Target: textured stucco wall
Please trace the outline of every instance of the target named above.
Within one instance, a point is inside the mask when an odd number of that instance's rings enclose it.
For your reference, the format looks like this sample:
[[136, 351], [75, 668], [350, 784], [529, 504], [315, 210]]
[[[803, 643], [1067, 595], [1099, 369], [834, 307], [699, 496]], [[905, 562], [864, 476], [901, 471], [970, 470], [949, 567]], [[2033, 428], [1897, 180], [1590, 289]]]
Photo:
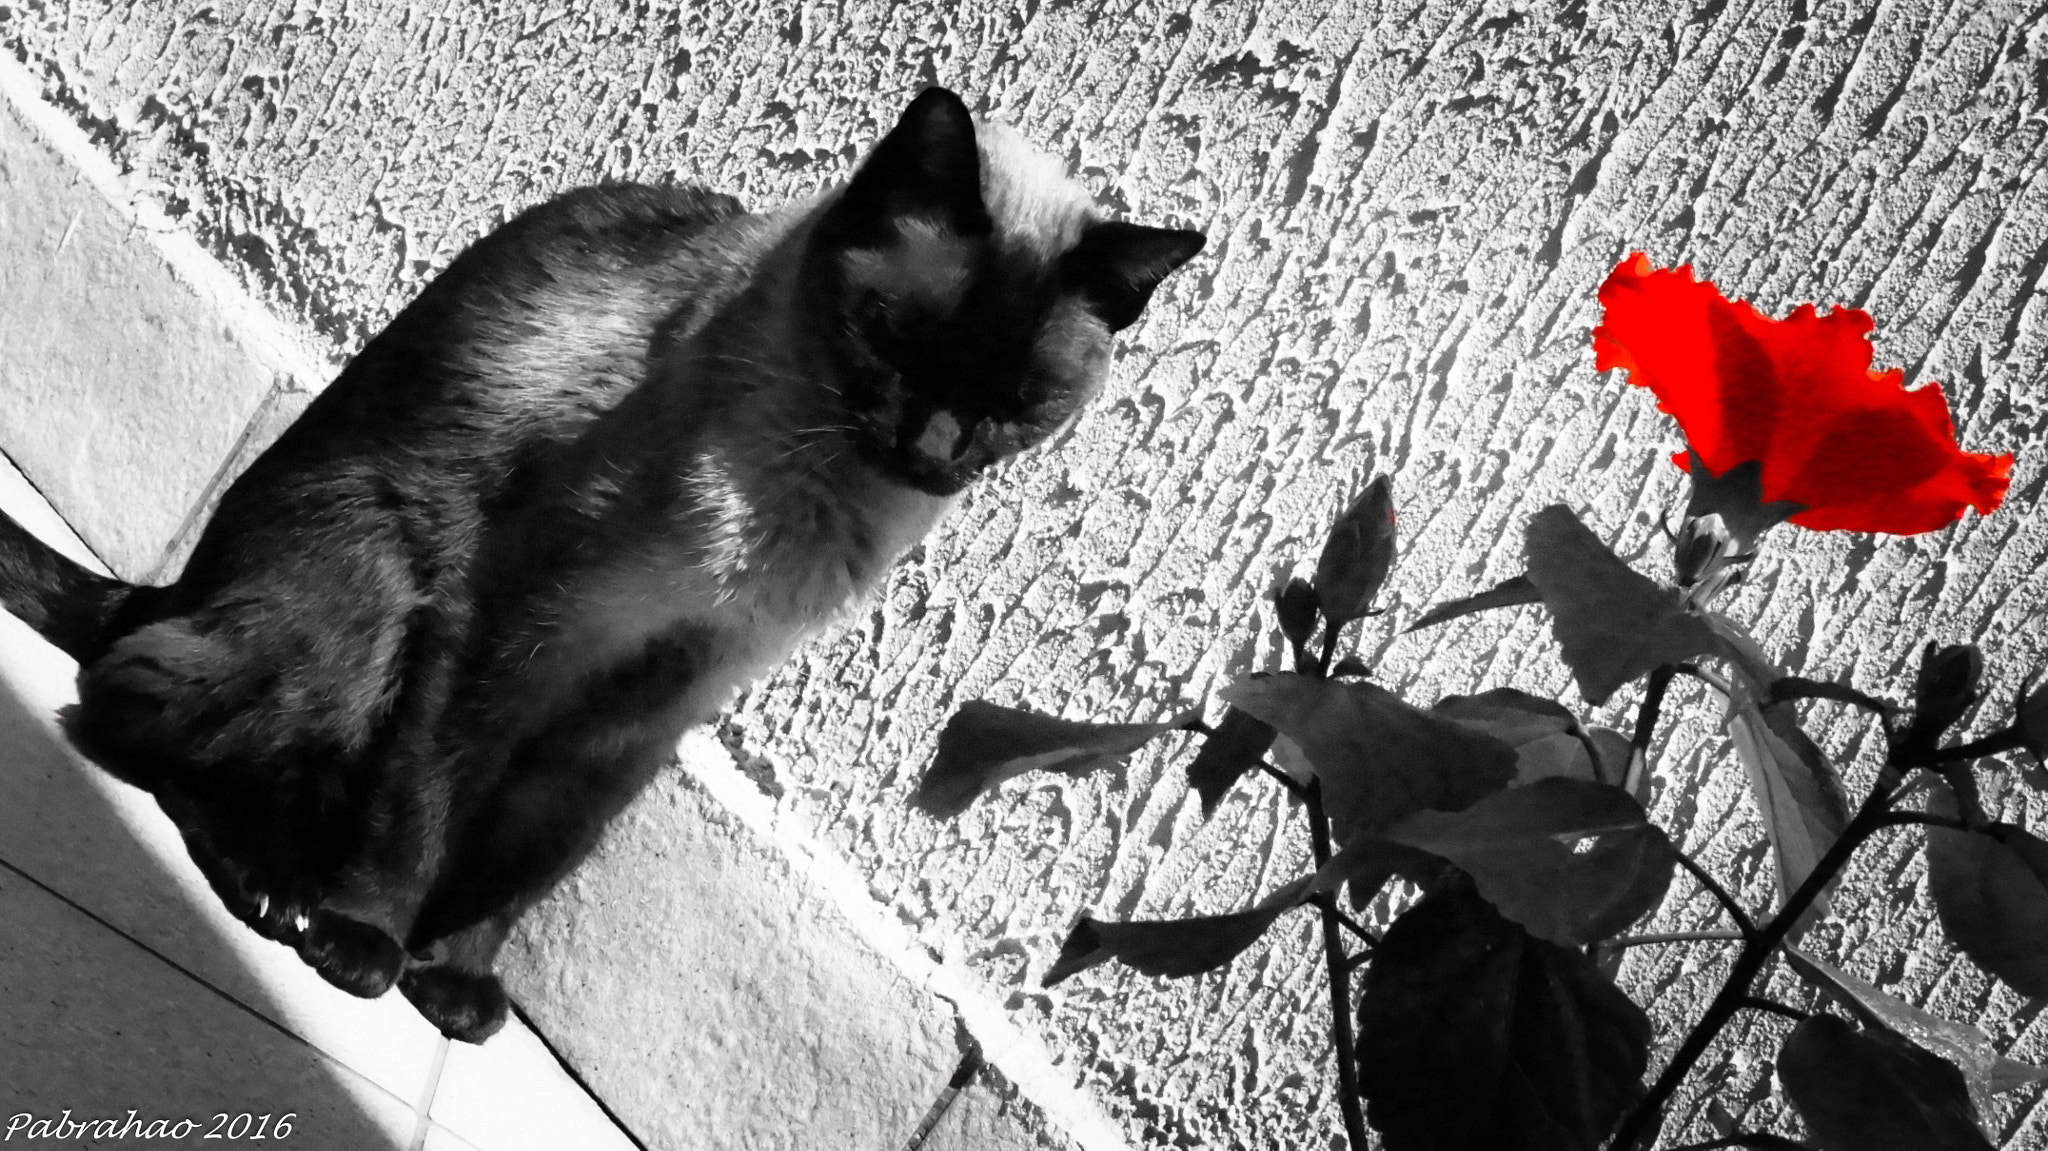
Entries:
[[[1516, 571], [1519, 527], [1536, 507], [1568, 499], [1626, 552], [1656, 553], [1654, 514], [1677, 490], [1650, 398], [1594, 375], [1587, 343], [1597, 281], [1626, 249], [1692, 260], [1724, 285], [1778, 308], [1800, 299], [1854, 302], [1879, 316], [1879, 360], [1946, 385], [1967, 447], [2020, 450], [2010, 507], [1996, 518], [1916, 540], [1777, 539], [1740, 606], [1808, 669], [1902, 692], [1917, 635], [1985, 642], [2001, 699], [2043, 657], [2042, 402], [2048, 395], [2048, 16], [2030, 6], [1975, 0], [1658, 4], [1326, 3], [727, 4], [678, 13], [646, 4], [122, 4], [17, 0], [0, 7], [0, 38], [204, 242], [248, 270], [252, 285], [344, 347], [354, 346], [469, 238], [550, 191], [603, 176], [677, 174], [771, 204], [838, 176], [921, 82], [941, 79], [1063, 156], [1105, 199], [1143, 219], [1205, 226], [1212, 246], [1126, 338], [1111, 394], [1069, 439], [982, 488], [839, 639], [820, 644], [748, 699], [725, 734], [936, 951], [966, 957], [1151, 1146], [1324, 1146], [1333, 1121], [1316, 956], [1301, 916], [1222, 974], [1170, 985], [1104, 970], [1047, 993], [1036, 985], [1075, 913], [1160, 915], [1234, 907], [1298, 873], [1307, 845], [1281, 803], [1236, 798], [1206, 825], [1169, 761], [1151, 754], [1109, 779], [1016, 786], [948, 826], [906, 812], [902, 802], [951, 707], [974, 696], [1105, 718], [1161, 716], [1236, 672], [1278, 663], [1267, 591], [1371, 469], [1396, 472], [1406, 552], [1390, 590], [1397, 618]], [[1898, 836], [1868, 858], [1819, 943], [2041, 1057], [2048, 1027], [1929, 934], [1924, 879]], [[1533, 610], [1367, 648], [1383, 679], [1422, 698], [1499, 684], [1554, 691], [1566, 684]], [[1692, 847], [1760, 906], [1771, 888], [1743, 786], [1707, 716], [1681, 724], [1659, 803]], [[1719, 974], [1707, 949], [1636, 953], [1626, 975], [1672, 1035]], [[1768, 1059], [1714, 1055], [1693, 1080], [1769, 1107]], [[2008, 1147], [2048, 1141], [2048, 1107], [2000, 1117]], [[1835, 750], [1868, 753], [1861, 731], [1816, 711], [1816, 732]], [[1677, 884], [1668, 925], [1696, 923], [1706, 905]], [[2006, 817], [2048, 817], [2048, 802], [2000, 792]]]

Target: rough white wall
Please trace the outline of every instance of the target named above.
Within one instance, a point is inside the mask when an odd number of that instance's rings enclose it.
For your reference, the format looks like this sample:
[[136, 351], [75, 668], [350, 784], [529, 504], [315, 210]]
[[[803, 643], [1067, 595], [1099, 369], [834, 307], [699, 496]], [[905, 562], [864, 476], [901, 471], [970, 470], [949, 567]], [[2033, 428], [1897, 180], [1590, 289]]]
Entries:
[[[1396, 472], [1406, 551], [1390, 590], [1397, 618], [1515, 571], [1519, 527], [1536, 507], [1568, 499], [1625, 551], [1656, 555], [1653, 509], [1672, 501], [1671, 433], [1646, 396], [1594, 375], [1587, 340], [1599, 278], [1630, 247], [1684, 260], [1773, 309], [1804, 299], [1852, 302], [1877, 314], [1879, 361], [1947, 386], [1966, 447], [2020, 452], [2010, 506], [1994, 518], [1914, 541], [1785, 536], [1740, 602], [1798, 663], [1903, 692], [1918, 635], [1985, 642], [2001, 699], [2044, 656], [2041, 500], [2048, 208], [2048, 16], [2033, 6], [1978, 0], [1661, 4], [1317, 3], [730, 4], [677, 13], [643, 3], [177, 4], [18, 0], [0, 8], [0, 37], [202, 240], [248, 268], [253, 284], [342, 345], [359, 342], [469, 238], [550, 191], [603, 176], [680, 175], [771, 203], [838, 176], [923, 81], [942, 80], [1061, 154], [1111, 203], [1143, 219], [1205, 226], [1212, 246], [1127, 337], [1112, 393], [1066, 442], [1007, 471], [897, 573], [880, 603], [751, 696], [726, 733], [936, 949], [967, 957], [1152, 1146], [1325, 1146], [1333, 1123], [1316, 955], [1300, 917], [1223, 974], [1167, 985], [1104, 970], [1047, 993], [1036, 985], [1075, 913], [1169, 915], [1237, 906], [1299, 871], [1306, 843], [1281, 804], [1264, 794], [1234, 799], [1205, 826], [1173, 765], [1156, 754], [1107, 779], [1018, 786], [945, 826], [902, 807], [951, 706], [974, 696], [1105, 718], [1162, 716], [1237, 671], [1276, 665], [1268, 585], [1315, 547], [1324, 523], [1372, 469]], [[2048, 1027], [1928, 933], [1925, 886], [1899, 835], [1869, 856], [1820, 943], [2040, 1057]], [[1385, 680], [1421, 698], [1495, 684], [1562, 690], [1536, 611], [1366, 647]], [[1771, 890], [1759, 834], [1720, 738], [1700, 716], [1680, 726], [1659, 808], [1756, 905]], [[1707, 948], [1637, 954], [1627, 973], [1670, 1039], [1719, 975]], [[1693, 1078], [1769, 1108], [1768, 1060], [1725, 1051]], [[2003, 1116], [2007, 1146], [2048, 1141], [2048, 1108]], [[1816, 710], [1824, 743], [1867, 754], [1861, 731]], [[2041, 798], [2007, 794], [2006, 816], [2048, 817]], [[1706, 914], [1677, 884], [1671, 925]]]

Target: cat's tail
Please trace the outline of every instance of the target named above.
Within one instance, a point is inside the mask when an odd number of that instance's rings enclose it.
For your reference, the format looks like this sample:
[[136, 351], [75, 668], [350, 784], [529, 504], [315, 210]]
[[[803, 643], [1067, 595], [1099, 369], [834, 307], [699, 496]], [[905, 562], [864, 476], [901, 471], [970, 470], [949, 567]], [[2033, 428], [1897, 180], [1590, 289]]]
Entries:
[[0, 511], [0, 606], [23, 620], [47, 640], [82, 663], [98, 655], [105, 647], [104, 633], [110, 618], [137, 588], [127, 583], [91, 572], [50, 547], [10, 517]]

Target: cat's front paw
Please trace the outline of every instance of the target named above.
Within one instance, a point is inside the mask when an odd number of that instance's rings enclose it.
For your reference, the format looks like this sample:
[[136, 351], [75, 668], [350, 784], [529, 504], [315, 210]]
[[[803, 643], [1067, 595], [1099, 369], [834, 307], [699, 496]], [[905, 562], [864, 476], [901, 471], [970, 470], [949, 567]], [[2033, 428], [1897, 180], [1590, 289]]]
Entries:
[[180, 827], [188, 854], [226, 909], [235, 917], [265, 938], [291, 946], [297, 946], [316, 901], [311, 894], [273, 877], [261, 877], [219, 846], [204, 826], [189, 825]]
[[367, 998], [379, 997], [395, 983], [406, 959], [402, 947], [389, 934], [373, 926], [324, 909], [313, 913], [296, 945], [301, 958], [329, 982], [352, 995]]
[[504, 1026], [509, 1009], [509, 1000], [499, 980], [492, 974], [479, 975], [444, 966], [426, 966], [409, 969], [399, 981], [400, 991], [425, 1018], [449, 1038], [468, 1043], [481, 1043]]

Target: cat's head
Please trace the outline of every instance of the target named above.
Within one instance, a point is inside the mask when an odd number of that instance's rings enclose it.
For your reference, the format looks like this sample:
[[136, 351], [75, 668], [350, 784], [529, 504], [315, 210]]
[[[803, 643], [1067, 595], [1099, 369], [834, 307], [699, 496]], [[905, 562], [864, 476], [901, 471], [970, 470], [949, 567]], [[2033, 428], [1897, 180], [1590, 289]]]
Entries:
[[860, 450], [889, 477], [932, 494], [955, 494], [993, 463], [1038, 444], [1068, 424], [1099, 390], [1109, 366], [1111, 335], [1135, 321], [1164, 277], [1201, 250], [1203, 234], [1107, 220], [1061, 166], [1002, 125], [976, 123], [955, 94], [933, 87], [917, 97], [826, 209], [813, 233], [805, 269], [837, 368], [845, 417]]

